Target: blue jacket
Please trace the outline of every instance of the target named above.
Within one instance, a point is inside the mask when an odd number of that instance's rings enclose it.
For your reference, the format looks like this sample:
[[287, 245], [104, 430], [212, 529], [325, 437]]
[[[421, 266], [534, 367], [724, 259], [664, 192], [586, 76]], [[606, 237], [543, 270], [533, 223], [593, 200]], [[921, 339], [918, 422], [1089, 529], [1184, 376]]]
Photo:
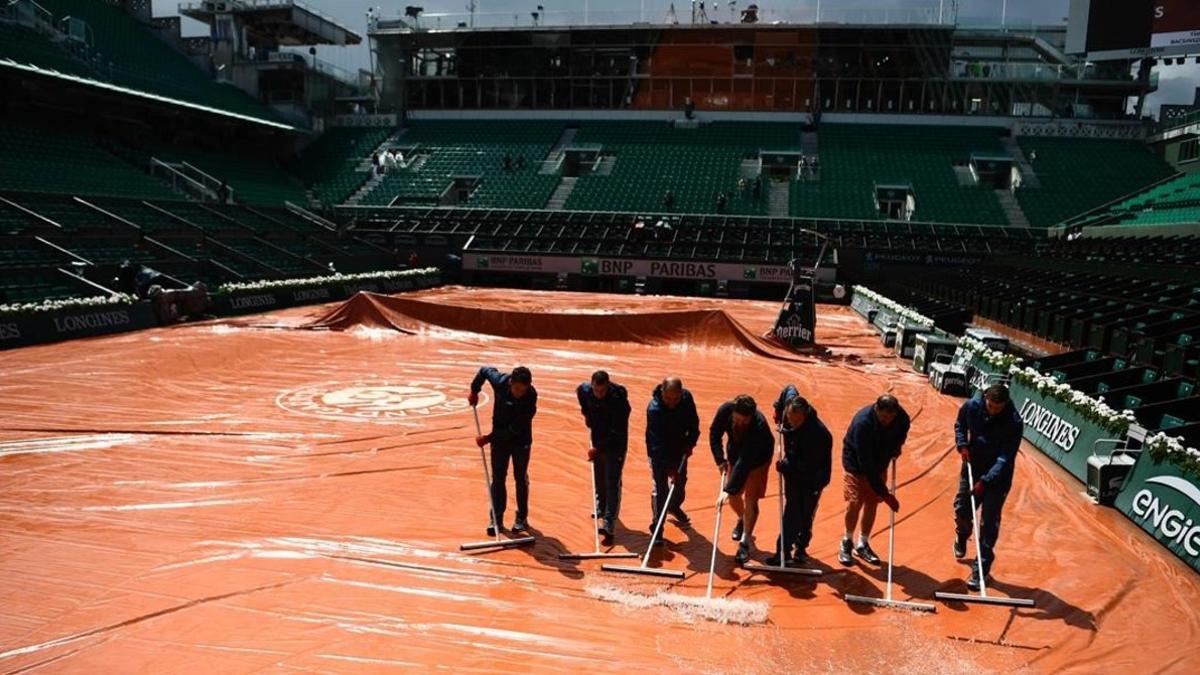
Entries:
[[625, 453], [628, 442], [628, 423], [631, 410], [626, 388], [610, 381], [606, 395], [602, 400], [593, 395], [591, 384], [586, 382], [579, 385], [576, 392], [582, 414], [589, 429], [592, 447], [606, 453]]
[[880, 425], [874, 411], [874, 404], [870, 404], [856, 413], [849, 426], [843, 440], [842, 461], [844, 470], [848, 473], [863, 475], [878, 495], [883, 496], [890, 493], [882, 477], [893, 457], [898, 456], [909, 432], [911, 421], [906, 411], [901, 408], [892, 424], [886, 427]]
[[490, 439], [493, 444], [503, 447], [519, 447], [532, 445], [532, 420], [537, 411], [537, 393], [533, 386], [529, 387], [527, 393], [519, 399], [512, 395], [509, 384], [510, 375], [502, 373], [493, 367], [485, 366], [480, 369], [471, 384], [470, 390], [475, 394], [480, 391], [485, 380], [491, 383], [494, 394], [494, 401]]
[[[960, 408], [955, 424], [956, 446], [969, 448], [971, 468], [975, 480], [981, 480], [990, 486], [1006, 489], [1011, 486], [1016, 457], [1022, 437], [1023, 422], [1016, 408], [1010, 401], [1004, 410], [994, 416], [989, 415], [983, 397], [976, 397], [965, 402]], [[966, 474], [965, 465], [962, 472]]]
[[682, 395], [682, 399], [674, 409], [667, 407], [662, 400], [662, 388], [661, 384], [654, 389], [651, 401], [648, 405], [645, 436], [648, 457], [654, 462], [667, 462], [678, 465], [686, 451], [691, 451], [697, 443], [700, 435], [698, 413], [691, 393], [684, 388]]
[[832, 447], [832, 435], [820, 419], [815, 408], [808, 414], [803, 424], [796, 428], [788, 428], [783, 408], [787, 401], [799, 394], [793, 385], [788, 385], [781, 393], [775, 407], [781, 418], [783, 426], [782, 433], [784, 445], [784, 456], [782, 460], [782, 472], [790, 485], [794, 483], [807, 491], [821, 490], [831, 482]]
[[[756, 411], [747, 431], [741, 438], [735, 438], [732, 429], [733, 402], [726, 402], [720, 406], [710, 426], [709, 433], [710, 448], [715, 462], [719, 465], [727, 461], [731, 464], [724, 491], [730, 494], [740, 494], [749, 475], [752, 471], [769, 463], [773, 457], [775, 441], [771, 427], [760, 411]], [[729, 436], [727, 451], [722, 446], [722, 440], [725, 435]]]

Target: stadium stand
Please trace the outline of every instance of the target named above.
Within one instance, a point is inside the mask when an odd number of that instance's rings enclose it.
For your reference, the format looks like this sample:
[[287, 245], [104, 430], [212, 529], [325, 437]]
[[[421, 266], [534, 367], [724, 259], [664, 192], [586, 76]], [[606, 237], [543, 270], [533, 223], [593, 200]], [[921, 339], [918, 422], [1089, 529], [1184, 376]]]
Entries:
[[[300, 158], [292, 165], [291, 170], [311, 188], [316, 198], [325, 204], [342, 204], [371, 177], [370, 159], [375, 150], [386, 140], [391, 133], [389, 129], [344, 127], [336, 127], [327, 130], [315, 141], [305, 149]], [[364, 164], [368, 165], [366, 172], [357, 169]]]
[[1064, 261], [1079, 261], [1099, 267], [1117, 265], [1123, 266], [1140, 265], [1166, 266], [1171, 270], [1186, 272], [1193, 267], [1200, 266], [1200, 251], [1191, 246], [1196, 238], [1183, 235], [1171, 236], [1144, 236], [1131, 232], [1130, 236], [1084, 238], [1068, 242], [1062, 239], [1054, 240], [1039, 250], [1039, 257]]
[[614, 160], [610, 174], [594, 171], [582, 172], [566, 202], [566, 209], [612, 211], [662, 211], [664, 194], [670, 189], [675, 199], [675, 213], [714, 213], [718, 193], [727, 193], [726, 214], [766, 215], [768, 202], [765, 185], [760, 199], [753, 199], [750, 194], [739, 194], [738, 183], [742, 159], [757, 159], [760, 150], [796, 151], [800, 148], [800, 127], [794, 124], [712, 122], [693, 128], [668, 127], [661, 123], [633, 121], [589, 122], [582, 124], [572, 144], [576, 146], [600, 146], [601, 152]]
[[6, 58], [18, 63], [32, 65], [66, 74], [92, 79], [96, 78], [97, 74], [84, 60], [85, 56], [76, 53], [78, 48], [71, 42], [52, 35], [40, 33], [32, 28], [15, 23], [0, 21], [0, 58]]
[[1172, 170], [1162, 159], [1152, 154], [1144, 143], [1135, 141], [1067, 138], [1020, 137], [1019, 143], [1024, 154], [1036, 153], [1033, 169], [1041, 183], [1041, 187], [1019, 187], [1015, 195], [1031, 224], [1043, 227], [1053, 226], [1071, 217], [1095, 208], [1113, 199], [1133, 192], [1171, 175]]
[[[970, 309], [976, 316], [995, 321], [1034, 336], [1075, 349], [1089, 349], [1176, 374], [1200, 375], [1200, 354], [1193, 340], [1200, 332], [1200, 284], [1194, 275], [1196, 250], [1200, 237], [1184, 237], [1062, 242], [1051, 253], [1062, 261], [1076, 260], [1075, 269], [1063, 261], [1040, 266], [1018, 262], [980, 266], [970, 271], [940, 271], [908, 285], [920, 294]], [[1162, 252], [1181, 248], [1190, 256], [1182, 259], [1163, 257]], [[1119, 257], [1113, 258], [1097, 252], [1120, 248]], [[1156, 264], [1158, 269], [1130, 266], [1131, 262]]]
[[791, 214], [801, 216], [830, 218], [883, 219], [874, 202], [874, 186], [879, 185], [907, 185], [912, 187], [916, 202], [913, 218], [921, 221], [1004, 225], [1008, 222], [991, 188], [960, 185], [953, 169], [955, 164], [966, 165], [973, 154], [1005, 155], [997, 127], [946, 127], [883, 125], [821, 124], [819, 132], [820, 168], [818, 180], [794, 180], [791, 195]]
[[[100, 79], [125, 87], [269, 121], [278, 121], [275, 113], [233, 85], [216, 82], [206, 73], [143, 26], [139, 21], [112, 5], [94, 0], [41, 0], [40, 4], [58, 19], [68, 17], [86, 22], [91, 31], [91, 71]], [[51, 67], [62, 61], [37, 61], [35, 65]]]
[[1200, 172], [1177, 176], [1152, 186], [1136, 194], [1100, 209], [1066, 221], [1066, 225], [1154, 225], [1200, 223]]
[[233, 197], [237, 202], [267, 206], [279, 206], [288, 201], [298, 204], [308, 203], [303, 185], [298, 179], [287, 173], [273, 161], [256, 156], [175, 147], [155, 149], [153, 155], [162, 160], [172, 162], [186, 162], [207, 174], [218, 182], [226, 183], [233, 191]]
[[414, 209], [356, 208], [343, 210], [341, 217], [355, 222], [357, 229], [412, 234], [446, 235], [463, 239], [474, 235], [472, 249], [509, 252], [534, 252], [782, 264], [814, 253], [812, 238], [800, 231], [804, 229], [827, 235], [840, 251], [871, 250], [898, 253], [946, 254], [973, 252], [1016, 253], [1033, 251], [1035, 233], [1027, 228], [988, 226], [943, 226], [934, 224], [707, 215], [648, 215], [607, 212], [494, 211], [470, 209]]
[[0, 128], [0, 145], [4, 150], [0, 155], [0, 190], [135, 197], [157, 199], [179, 199], [178, 195], [146, 174], [99, 147], [91, 137], [66, 130], [45, 131], [3, 124]]
[[[385, 205], [394, 203], [436, 204], [458, 177], [478, 177], [478, 182], [467, 199], [467, 204], [480, 207], [543, 208], [560, 180], [557, 175], [539, 173], [543, 162], [564, 127], [561, 122], [487, 121], [454, 122], [438, 121], [417, 121], [407, 128], [395, 145], [403, 149], [407, 167], [390, 170], [361, 200], [363, 205]], [[503, 157], [524, 158], [525, 169], [503, 169]]]

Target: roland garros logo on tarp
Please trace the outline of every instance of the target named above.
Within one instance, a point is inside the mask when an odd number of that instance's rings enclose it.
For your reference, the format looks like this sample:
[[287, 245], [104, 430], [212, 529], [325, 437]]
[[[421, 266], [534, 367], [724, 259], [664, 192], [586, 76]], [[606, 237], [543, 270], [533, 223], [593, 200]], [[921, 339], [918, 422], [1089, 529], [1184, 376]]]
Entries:
[[1134, 514], [1142, 520], [1144, 526], [1164, 542], [1180, 547], [1190, 556], [1200, 559], [1200, 525], [1187, 515], [1189, 511], [1200, 508], [1200, 488], [1186, 479], [1175, 476], [1160, 476], [1145, 479], [1147, 484], [1164, 486], [1172, 489], [1193, 503], [1190, 507], [1185, 504], [1183, 509], [1175, 507], [1170, 501], [1184, 501], [1177, 497], [1173, 500], [1163, 499], [1148, 487], [1139, 490], [1133, 498], [1131, 506]]
[[[364, 380], [360, 381], [320, 383], [282, 392], [276, 399], [277, 406], [293, 413], [335, 420], [382, 423], [400, 423], [463, 411], [469, 407], [465, 397], [465, 387], [460, 384], [452, 385], [429, 381], [403, 382], [387, 380]], [[480, 392], [480, 403], [487, 401], [487, 392]]]

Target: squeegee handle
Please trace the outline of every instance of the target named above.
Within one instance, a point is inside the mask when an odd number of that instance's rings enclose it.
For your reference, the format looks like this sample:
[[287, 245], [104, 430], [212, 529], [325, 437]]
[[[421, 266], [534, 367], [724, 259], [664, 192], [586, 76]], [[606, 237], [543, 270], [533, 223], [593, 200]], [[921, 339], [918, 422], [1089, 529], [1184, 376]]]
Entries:
[[980, 530], [976, 508], [976, 502], [973, 488], [974, 486], [973, 472], [969, 461], [965, 461], [968, 474], [968, 487], [971, 509], [973, 527], [973, 531], [977, 556], [976, 560], [977, 570], [979, 576], [981, 596], [987, 598], [986, 582], [982, 562], [982, 549], [980, 539]]
[[[483, 446], [479, 446], [485, 481], [485, 486], [487, 493], [487, 500], [489, 504], [490, 518], [495, 539], [497, 542], [501, 540], [499, 523], [497, 522], [495, 506], [492, 493], [492, 483], [485, 450]], [[477, 436], [482, 436], [482, 431], [477, 409], [472, 406], [472, 411], [475, 425], [477, 432]]]

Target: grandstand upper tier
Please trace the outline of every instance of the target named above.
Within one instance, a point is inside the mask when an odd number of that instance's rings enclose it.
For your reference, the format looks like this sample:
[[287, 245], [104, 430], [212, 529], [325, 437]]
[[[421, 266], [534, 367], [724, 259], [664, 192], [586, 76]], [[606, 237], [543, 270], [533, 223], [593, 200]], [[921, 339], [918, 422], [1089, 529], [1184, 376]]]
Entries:
[[[180, 172], [208, 182], [210, 197], [224, 184], [237, 202], [265, 206], [320, 203], [326, 206], [425, 206], [694, 214], [719, 213], [744, 215], [1049, 227], [1169, 177], [1173, 169], [1139, 141], [1012, 136], [1020, 127], [823, 123], [814, 131], [796, 122], [719, 122], [669, 126], [662, 122], [627, 120], [415, 120], [402, 129], [333, 127], [291, 161], [277, 162], [252, 152], [140, 141], [134, 146], [117, 138], [13, 124], [0, 131], [8, 151], [0, 160], [0, 190], [168, 199], [204, 196], [178, 189]], [[1194, 219], [1195, 196], [1185, 181], [1122, 207], [1131, 222], [1169, 222], [1163, 218]], [[382, 147], [403, 152], [404, 164], [377, 176], [372, 159]], [[1154, 208], [1160, 194], [1173, 209]], [[998, 163], [1004, 170], [988, 172], [986, 162]]]
[[1134, 77], [1128, 61], [1090, 63], [1066, 54], [1066, 26], [982, 29], [958, 27], [944, 15], [925, 12], [850, 12], [827, 11], [818, 22], [785, 16], [781, 23], [728, 23], [724, 16], [710, 22], [674, 22], [589, 25], [531, 25], [479, 26], [447, 16], [380, 20], [369, 31], [378, 55], [381, 107], [387, 110], [681, 110], [690, 98], [701, 113], [743, 111], [809, 114], [878, 114], [1046, 116], [1125, 118], [1127, 101], [1155, 89], [1149, 70]]
[[182, 38], [178, 18], [156, 19], [150, 16], [150, 3], [125, 3], [94, 0], [13, 0], [0, 9], [0, 73], [54, 79], [103, 90], [110, 95], [128, 97], [149, 105], [176, 106], [282, 130], [309, 124], [308, 110], [331, 89], [340, 96], [358, 92], [356, 77], [310, 56], [283, 51], [280, 47], [311, 44], [356, 45], [362, 37], [292, 0], [278, 0], [268, 3], [220, 3], [222, 19], [202, 7], [218, 8], [218, 3], [199, 3], [188, 15], [214, 22], [213, 38]]

